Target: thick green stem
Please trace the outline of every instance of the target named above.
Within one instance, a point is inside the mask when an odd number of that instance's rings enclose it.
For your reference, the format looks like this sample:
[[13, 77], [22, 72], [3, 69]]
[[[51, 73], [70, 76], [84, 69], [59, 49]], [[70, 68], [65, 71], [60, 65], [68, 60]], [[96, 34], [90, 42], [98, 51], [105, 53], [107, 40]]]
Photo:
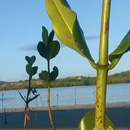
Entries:
[[109, 21], [110, 7], [110, 2], [111, 4], [110, 0], [103, 0], [102, 16], [101, 28], [100, 41], [100, 46], [99, 55], [99, 59], [98, 64], [101, 65], [108, 65], [108, 40], [109, 36], [108, 38], [109, 32]]
[[104, 128], [105, 124], [105, 115], [106, 99], [106, 92], [107, 76], [108, 72], [107, 68], [102, 66], [103, 67], [98, 66], [97, 73], [97, 81], [96, 96], [96, 106], [95, 121], [95, 126], [102, 125]]
[[95, 120], [95, 126], [103, 125], [102, 126], [104, 129], [105, 125], [105, 115], [106, 99], [106, 87], [107, 83], [108, 67], [108, 46], [109, 26], [109, 22], [110, 6], [110, 2], [111, 4], [110, 0], [103, 0], [102, 17], [101, 27], [100, 42], [99, 56], [99, 60], [97, 64], [97, 83], [96, 88], [97, 86], [96, 91], [96, 103]]

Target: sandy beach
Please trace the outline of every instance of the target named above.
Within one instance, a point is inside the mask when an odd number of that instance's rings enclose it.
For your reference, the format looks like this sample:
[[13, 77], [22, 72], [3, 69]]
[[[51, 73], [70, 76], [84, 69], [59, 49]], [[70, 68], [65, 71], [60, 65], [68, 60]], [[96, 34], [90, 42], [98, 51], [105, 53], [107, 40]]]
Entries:
[[[53, 119], [56, 125], [57, 129], [58, 130], [76, 130], [79, 123], [82, 117], [88, 112], [92, 110], [94, 110], [94, 105], [78, 105], [74, 106], [66, 106], [56, 107], [52, 107], [52, 113]], [[112, 104], [107, 104], [106, 115], [110, 118], [114, 125], [116, 129], [117, 130], [130, 130], [130, 103], [114, 103]], [[24, 113], [24, 109], [9, 109], [7, 110], [0, 110], [0, 130], [21, 130], [23, 129]], [[36, 112], [32, 112], [31, 115], [30, 115], [34, 130], [51, 130], [51, 126], [49, 120], [48, 114], [47, 107], [43, 107], [45, 108], [32, 108], [31, 110], [35, 111]], [[31, 129], [29, 125], [27, 130]]]

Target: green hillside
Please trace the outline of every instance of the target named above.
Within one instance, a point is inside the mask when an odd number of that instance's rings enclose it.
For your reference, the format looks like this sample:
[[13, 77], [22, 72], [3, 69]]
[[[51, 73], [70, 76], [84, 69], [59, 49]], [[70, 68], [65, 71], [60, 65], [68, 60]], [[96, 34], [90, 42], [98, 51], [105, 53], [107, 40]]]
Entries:
[[126, 72], [117, 73], [113, 75], [110, 75], [108, 78], [108, 82], [109, 84], [120, 83], [126, 83], [130, 82], [130, 71], [124, 71]]
[[[57, 79], [56, 81], [52, 82], [52, 86], [54, 87], [58, 87], [73, 86], [88, 85], [92, 85], [96, 84], [96, 78], [94, 77], [88, 77], [80, 76], [76, 76], [74, 77], [69, 77], [62, 79]], [[126, 72], [117, 73], [113, 75], [110, 75], [108, 78], [108, 84], [122, 83], [126, 83], [130, 82], [130, 71], [124, 71]], [[6, 82], [0, 81], [0, 90], [6, 90], [19, 89], [23, 89], [28, 87], [28, 82], [26, 79], [25, 81], [13, 82]], [[46, 88], [46, 83], [45, 83], [39, 79], [33, 79], [32, 82], [32, 87], [39, 88]]]

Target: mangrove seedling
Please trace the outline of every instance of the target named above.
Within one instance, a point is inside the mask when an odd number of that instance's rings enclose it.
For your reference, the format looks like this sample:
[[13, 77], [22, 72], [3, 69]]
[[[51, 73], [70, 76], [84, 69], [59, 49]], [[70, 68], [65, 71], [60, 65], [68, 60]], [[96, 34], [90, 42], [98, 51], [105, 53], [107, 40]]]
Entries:
[[[33, 63], [35, 62], [36, 58], [35, 56], [29, 57], [30, 56], [25, 56], [25, 58], [28, 63], [26, 66], [26, 71], [29, 76], [28, 85], [28, 89], [26, 98], [24, 97], [23, 96], [20, 92], [21, 91], [18, 91], [21, 97], [24, 101], [26, 105], [25, 108], [25, 113], [24, 122], [24, 126], [23, 130], [25, 130], [27, 125], [27, 121], [29, 121], [29, 123], [32, 129], [33, 129], [32, 126], [31, 120], [29, 115], [30, 111], [31, 111], [29, 107], [29, 103], [35, 99], [40, 95], [38, 94], [36, 89], [31, 87], [31, 82], [33, 75], [35, 75], [37, 73], [38, 67], [36, 66], [32, 67]], [[33, 97], [30, 97], [31, 92], [33, 95]]]
[[44, 41], [40, 41], [37, 46], [37, 49], [40, 55], [47, 60], [47, 70], [43, 71], [40, 73], [39, 74], [39, 78], [44, 81], [47, 85], [48, 89], [48, 101], [47, 99], [48, 106], [48, 110], [49, 114], [50, 122], [52, 126], [53, 130], [56, 130], [56, 126], [54, 122], [53, 121], [51, 111], [50, 98], [50, 94], [51, 82], [55, 80], [57, 77], [59, 72], [57, 67], [55, 66], [53, 67], [53, 71], [50, 71], [50, 60], [56, 56], [59, 52], [60, 48], [60, 45], [58, 41], [53, 40], [54, 36], [54, 31], [52, 30], [48, 36], [48, 31], [43, 25], [42, 30], [42, 40]]
[[97, 73], [96, 84], [96, 100], [95, 111], [92, 111], [86, 114], [81, 120], [78, 127], [78, 130], [114, 130], [114, 127], [112, 123], [109, 118], [105, 115], [106, 105], [106, 91], [107, 83], [108, 71], [114, 68], [117, 64], [120, 59], [121, 59], [122, 55], [130, 50], [130, 30], [123, 39], [120, 44], [112, 53], [108, 55], [108, 44], [109, 28], [109, 24], [110, 8], [111, 0], [103, 0], [102, 13], [101, 29], [100, 38], [99, 55], [99, 59], [97, 63], [96, 64], [94, 60], [92, 57], [88, 47], [86, 43], [82, 29], [80, 27], [79, 22], [78, 22], [76, 13], [72, 10], [66, 0], [46, 0], [46, 6], [47, 12], [49, 16], [52, 21], [52, 25], [55, 33], [61, 42], [78, 52], [79, 54], [88, 59], [89, 62], [94, 69], [96, 69]]

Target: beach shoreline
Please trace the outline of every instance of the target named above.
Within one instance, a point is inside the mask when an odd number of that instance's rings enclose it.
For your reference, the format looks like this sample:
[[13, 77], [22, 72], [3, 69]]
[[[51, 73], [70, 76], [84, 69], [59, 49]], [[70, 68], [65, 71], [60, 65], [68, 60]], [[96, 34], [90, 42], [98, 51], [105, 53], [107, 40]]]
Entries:
[[[95, 104], [86, 104], [88, 105], [82, 104], [76, 104], [78, 105], [73, 105], [59, 106], [51, 106], [51, 110], [53, 111], [54, 110], [64, 110], [79, 109], [92, 109], [90, 108], [94, 109], [95, 108]], [[117, 102], [115, 103], [108, 103], [106, 104], [106, 108], [119, 107], [130, 107], [130, 102]], [[3, 108], [5, 109], [0, 109], [0, 113], [3, 113], [4, 111], [9, 112], [23, 112], [25, 108], [6, 108], [8, 109]], [[48, 107], [46, 106], [42, 107], [30, 107], [30, 110], [35, 111], [48, 111]]]

